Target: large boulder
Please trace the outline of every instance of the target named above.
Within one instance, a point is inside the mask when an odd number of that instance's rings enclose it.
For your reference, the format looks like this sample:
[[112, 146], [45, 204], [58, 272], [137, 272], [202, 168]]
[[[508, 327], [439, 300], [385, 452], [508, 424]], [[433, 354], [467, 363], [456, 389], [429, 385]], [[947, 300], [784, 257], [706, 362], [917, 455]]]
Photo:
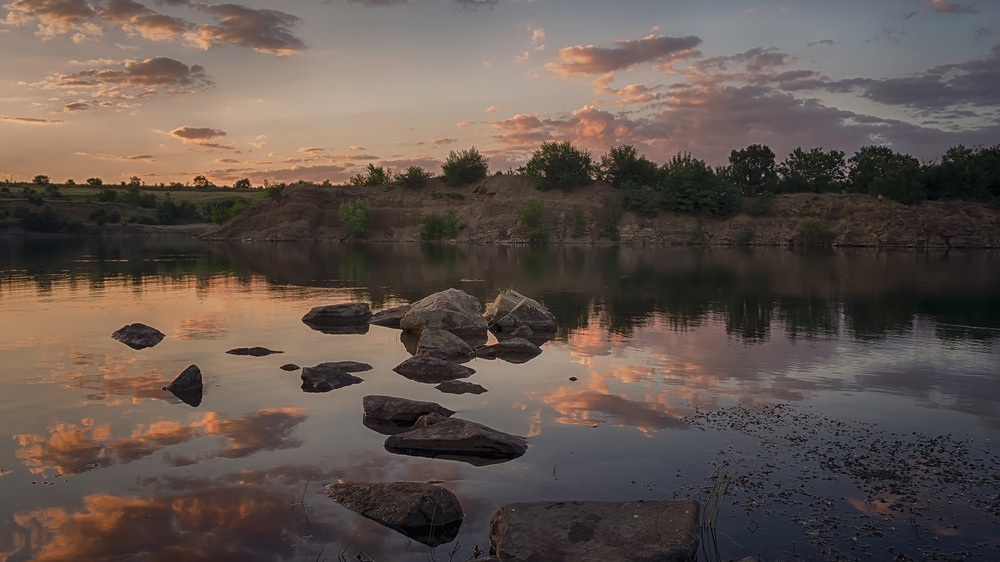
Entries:
[[455, 412], [436, 403], [411, 400], [407, 399], [380, 395], [369, 395], [363, 397], [363, 424], [368, 427], [380, 433], [390, 435], [409, 430], [420, 417], [433, 413], [447, 417], [453, 415]]
[[125, 326], [113, 332], [112, 338], [125, 344], [134, 349], [142, 349], [154, 346], [164, 339], [165, 335], [158, 330], [149, 326], [139, 323], [134, 323]]
[[168, 385], [162, 388], [164, 390], [169, 391], [186, 404], [196, 407], [200, 405], [203, 395], [203, 385], [202, 374], [199, 367], [195, 365], [191, 365], [183, 371]]
[[474, 369], [460, 365], [429, 355], [416, 355], [404, 361], [393, 369], [397, 373], [416, 382], [429, 383], [436, 383], [468, 377], [475, 373]]
[[341, 483], [324, 486], [328, 496], [350, 510], [403, 534], [412, 539], [432, 547], [452, 541], [457, 535], [464, 517], [460, 503], [452, 492], [441, 486], [418, 482], [386, 482], [382, 483]]
[[509, 334], [522, 327], [526, 327], [536, 334], [550, 334], [555, 332], [557, 328], [555, 316], [544, 307], [536, 301], [513, 290], [508, 290], [499, 294], [493, 302], [487, 305], [484, 316], [488, 323], [490, 330], [498, 334]]
[[419, 418], [412, 430], [387, 437], [384, 446], [390, 452], [410, 455], [463, 461], [476, 465], [482, 465], [507, 461], [521, 456], [527, 451], [527, 442], [524, 437], [513, 435], [473, 422], [457, 418], [449, 418], [436, 414], [430, 414]]
[[319, 364], [313, 367], [304, 367], [300, 375], [303, 382], [301, 387], [304, 392], [315, 393], [325, 392], [363, 382], [364, 380], [349, 373], [370, 370], [372, 366], [352, 361], [343, 361], [341, 362], [328, 362]]
[[491, 551], [501, 560], [543, 560], [553, 562], [588, 560], [615, 560], [629, 562], [693, 562], [697, 559], [699, 503], [693, 500], [667, 501], [595, 502], [548, 502], [514, 503], [503, 505], [490, 522]]
[[410, 309], [400, 322], [400, 329], [411, 332], [420, 332], [427, 328], [437, 328], [446, 330], [462, 338], [474, 338], [485, 336], [487, 329], [487, 321], [482, 315], [482, 308], [479, 300], [459, 289], [452, 288], [428, 296], [411, 304]]
[[427, 327], [421, 333], [417, 345], [417, 354], [423, 354], [451, 361], [459, 361], [468, 360], [472, 355], [472, 349], [466, 341], [446, 330]]
[[314, 330], [332, 334], [360, 334], [367, 333], [369, 320], [372, 316], [368, 303], [360, 302], [353, 302], [339, 304], [314, 307], [302, 317], [302, 322]]
[[368, 322], [371, 324], [393, 328], [400, 328], [400, 323], [402, 319], [410, 309], [410, 305], [405, 305], [397, 307], [382, 310], [373, 314]]

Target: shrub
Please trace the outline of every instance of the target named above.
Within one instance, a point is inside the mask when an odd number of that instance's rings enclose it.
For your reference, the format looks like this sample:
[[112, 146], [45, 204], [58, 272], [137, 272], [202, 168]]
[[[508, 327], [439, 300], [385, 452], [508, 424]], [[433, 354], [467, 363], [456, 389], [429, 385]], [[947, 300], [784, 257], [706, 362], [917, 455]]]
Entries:
[[429, 240], [450, 239], [456, 237], [459, 229], [458, 224], [458, 213], [453, 209], [449, 209], [444, 216], [434, 213], [422, 216], [421, 240]]
[[470, 183], [484, 179], [488, 173], [488, 160], [473, 146], [458, 153], [450, 151], [446, 161], [442, 166], [443, 178], [448, 185], [455, 186]]
[[656, 216], [663, 201], [662, 194], [651, 187], [646, 186], [640, 187], [636, 187], [630, 182], [626, 182], [623, 191], [623, 207], [645, 217], [652, 218]]
[[816, 219], [805, 219], [799, 226], [799, 234], [803, 244], [810, 246], [831, 246], [836, 234], [829, 230], [823, 223]]
[[97, 202], [116, 202], [118, 194], [115, 190], [108, 188], [103, 188], [98, 194], [96, 198]]
[[91, 186], [95, 187], [102, 186], [104, 181], [100, 178], [96, 177], [86, 178], [86, 183]]
[[165, 198], [157, 207], [157, 219], [163, 224], [173, 224], [181, 220], [196, 221], [202, 218], [194, 203], [189, 200], [174, 201], [168, 193]]
[[246, 199], [238, 197], [231, 197], [206, 205], [206, 213], [210, 219], [215, 224], [221, 224], [239, 215], [249, 208], [249, 203]]
[[607, 198], [605, 203], [606, 207], [609, 224], [607, 234], [611, 240], [617, 242], [620, 238], [620, 234], [618, 226], [622, 216], [623, 208], [622, 198], [616, 195], [612, 195]]
[[424, 186], [433, 175], [419, 166], [411, 166], [403, 173], [397, 173], [394, 178], [394, 181], [401, 184], [406, 187], [415, 188]]
[[248, 189], [252, 187], [250, 180], [247, 178], [242, 178], [235, 182], [233, 187], [237, 189]]
[[532, 243], [547, 243], [549, 236], [549, 226], [546, 219], [546, 209], [544, 203], [539, 200], [532, 198], [528, 198], [522, 205], [519, 210], [519, 215], [522, 221], [529, 230], [529, 241]]
[[367, 167], [367, 173], [354, 175], [349, 180], [349, 184], [357, 186], [378, 186], [390, 183], [391, 179], [390, 173], [383, 167], [369, 163]]
[[573, 225], [571, 237], [575, 239], [583, 237], [586, 233], [586, 222], [582, 211], [578, 208], [573, 208]]
[[600, 166], [600, 177], [615, 187], [620, 188], [648, 188], [656, 185], [659, 177], [659, 170], [656, 164], [650, 161], [643, 156], [638, 156], [635, 148], [631, 145], [624, 145], [610, 150], [609, 154], [602, 156]]
[[88, 217], [99, 226], [102, 226], [107, 223], [118, 223], [121, 219], [121, 214], [117, 211], [108, 212], [105, 208], [99, 208], [93, 210]]
[[41, 185], [45, 185], [49, 184], [50, 180], [49, 175], [35, 175], [32, 181], [35, 184]]
[[342, 203], [339, 207], [338, 212], [341, 220], [347, 229], [349, 236], [356, 238], [362, 237], [368, 233], [370, 227], [371, 219], [370, 211], [366, 205], [360, 200], [356, 200]]
[[286, 183], [277, 183], [275, 184], [266, 184], [263, 190], [263, 197], [266, 199], [273, 199], [277, 198], [286, 187]]
[[569, 141], [543, 143], [541, 147], [535, 151], [525, 166], [525, 172], [533, 181], [536, 189], [546, 191], [554, 187], [565, 189], [591, 181], [594, 168], [589, 152], [575, 148]]
[[683, 213], [697, 213], [702, 212], [717, 216], [727, 216], [737, 213], [740, 204], [739, 195], [735, 187], [726, 180], [715, 173], [704, 161], [693, 158], [688, 154], [677, 154], [661, 168], [664, 196], [664, 205], [671, 210]]

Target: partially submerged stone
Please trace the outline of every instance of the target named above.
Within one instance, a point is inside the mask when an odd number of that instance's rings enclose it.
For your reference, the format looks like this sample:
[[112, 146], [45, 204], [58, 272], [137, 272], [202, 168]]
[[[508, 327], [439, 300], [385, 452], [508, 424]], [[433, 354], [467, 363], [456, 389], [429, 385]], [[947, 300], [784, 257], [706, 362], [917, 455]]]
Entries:
[[505, 504], [493, 517], [490, 524], [491, 550], [502, 560], [543, 560], [548, 561], [611, 560], [631, 562], [693, 562], [697, 558], [699, 505], [695, 500], [668, 501], [594, 502], [538, 502]]
[[437, 328], [446, 330], [462, 338], [474, 338], [485, 334], [487, 330], [487, 321], [482, 315], [482, 309], [479, 300], [459, 289], [452, 288], [428, 296], [410, 305], [410, 309], [400, 321], [400, 329], [411, 332], [420, 332], [427, 328]]
[[385, 448], [391, 452], [410, 455], [463, 461], [476, 465], [482, 465], [507, 461], [521, 456], [527, 451], [527, 442], [524, 437], [513, 435], [473, 422], [456, 418], [446, 418], [437, 414], [431, 414], [420, 418], [411, 430], [388, 437], [385, 442]]
[[399, 329], [401, 320], [410, 309], [410, 305], [405, 305], [382, 310], [373, 314], [369, 320], [370, 324]]
[[441, 392], [452, 394], [481, 394], [487, 392], [488, 390], [480, 385], [468, 382], [456, 380], [442, 382], [434, 387]]
[[496, 333], [503, 333], [510, 334], [523, 327], [528, 329], [533, 333], [554, 333], [557, 329], [555, 316], [538, 302], [513, 290], [509, 290], [499, 294], [493, 302], [487, 305], [484, 315], [489, 324], [490, 330]]
[[328, 496], [350, 510], [403, 534], [412, 539], [432, 547], [452, 541], [457, 535], [464, 517], [458, 498], [449, 490], [441, 486], [418, 482], [387, 482], [383, 483], [341, 483], [324, 486]]
[[433, 413], [447, 417], [453, 415], [455, 412], [434, 402], [417, 401], [408, 399], [381, 395], [369, 395], [362, 398], [364, 416], [363, 421], [364, 425], [380, 433], [391, 435], [409, 430], [420, 417]]
[[254, 347], [250, 347], [236, 348], [226, 351], [226, 354], [246, 356], [261, 357], [273, 354], [278, 354], [283, 353], [283, 351], [273, 350], [263, 347], [256, 346]]
[[478, 357], [492, 359], [497, 358], [512, 363], [524, 363], [540, 354], [543, 351], [537, 345], [521, 337], [512, 337], [512, 338], [502, 341], [490, 346], [482, 346], [475, 349], [474, 355]]
[[471, 368], [455, 364], [439, 358], [427, 355], [416, 355], [404, 361], [393, 369], [397, 373], [416, 382], [429, 383], [437, 383], [471, 376], [476, 371]]
[[280, 365], [280, 369], [286, 371], [292, 371], [299, 370], [300, 366], [296, 364], [291, 363]]
[[156, 329], [141, 323], [134, 323], [125, 326], [113, 332], [112, 338], [125, 344], [134, 349], [142, 349], [154, 346], [164, 339], [165, 335]]
[[195, 365], [191, 365], [183, 371], [168, 385], [162, 389], [172, 393], [179, 399], [185, 403], [195, 407], [199, 406], [202, 400], [203, 394], [203, 387], [202, 374], [199, 367]]
[[417, 345], [417, 354], [424, 354], [447, 360], [468, 360], [472, 355], [472, 349], [466, 341], [446, 330], [435, 328], [425, 328], [421, 333]]
[[353, 362], [329, 362], [310, 367], [302, 368], [301, 378], [303, 382], [301, 387], [304, 392], [317, 393], [325, 392], [363, 382], [364, 380], [349, 373], [371, 369], [369, 365]]
[[368, 332], [368, 322], [372, 315], [368, 304], [363, 302], [352, 302], [339, 304], [314, 307], [302, 317], [302, 322], [314, 330], [332, 334], [363, 334]]

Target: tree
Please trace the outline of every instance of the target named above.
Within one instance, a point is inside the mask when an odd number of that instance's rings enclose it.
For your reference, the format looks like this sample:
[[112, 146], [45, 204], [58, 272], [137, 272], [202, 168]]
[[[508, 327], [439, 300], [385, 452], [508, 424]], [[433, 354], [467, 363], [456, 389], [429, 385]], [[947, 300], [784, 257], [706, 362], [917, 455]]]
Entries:
[[356, 238], [362, 237], [368, 233], [370, 227], [371, 219], [370, 209], [360, 200], [343, 202], [338, 209], [338, 213], [341, 220], [347, 229], [349, 236]]
[[663, 199], [664, 206], [673, 211], [685, 213], [696, 213], [703, 212], [718, 216], [733, 215], [739, 208], [739, 195], [735, 188], [724, 178], [716, 174], [704, 161], [693, 158], [689, 153], [679, 153], [661, 167]]
[[624, 145], [610, 149], [609, 153], [601, 157], [600, 168], [600, 177], [617, 188], [631, 188], [635, 189], [655, 186], [659, 180], [659, 170], [657, 165], [643, 156], [638, 156], [635, 147], [631, 145]]
[[103, 185], [103, 181], [101, 178], [97, 177], [86, 178], [86, 183], [91, 186], [96, 187], [102, 186]]
[[367, 174], [357, 174], [349, 179], [349, 184], [357, 186], [378, 186], [390, 183], [391, 179], [390, 173], [382, 167], [369, 163], [367, 167]]
[[394, 177], [395, 182], [411, 188], [423, 187], [432, 176], [431, 173], [418, 166], [411, 166], [407, 168], [406, 172], [396, 173]]
[[959, 145], [947, 150], [938, 164], [927, 166], [925, 170], [927, 195], [933, 199], [957, 199], [987, 201], [1000, 197], [1000, 145], [989, 148], [981, 148], [972, 149]]
[[33, 177], [32, 183], [40, 185], [45, 185], [49, 184], [50, 180], [49, 175], [42, 175], [40, 174]]
[[568, 141], [543, 143], [539, 149], [535, 151], [525, 166], [525, 172], [533, 181], [536, 189], [546, 191], [554, 187], [567, 188], [591, 182], [594, 169], [590, 153], [576, 148]]
[[65, 181], [65, 185], [72, 186], [76, 185], [76, 183], [74, 179], [70, 178]]
[[252, 187], [250, 180], [247, 178], [243, 178], [238, 180], [234, 183], [234, 188], [239, 189], [248, 189]]
[[442, 177], [448, 185], [456, 186], [470, 183], [484, 179], [488, 173], [488, 160], [474, 147], [473, 147], [459, 152], [451, 151], [442, 167]]
[[775, 153], [765, 145], [753, 144], [741, 150], [734, 150], [730, 153], [728, 166], [725, 170], [725, 176], [742, 195], [751, 197], [760, 195], [767, 191], [773, 190], [777, 177], [775, 166]]
[[897, 153], [887, 146], [865, 146], [858, 150], [848, 161], [850, 168], [848, 175], [848, 188], [850, 192], [874, 195], [883, 195], [906, 204], [913, 204], [925, 198], [923, 187], [923, 174], [919, 162], [911, 156]]
[[141, 178], [137, 176], [131, 176], [129, 179], [128, 185], [131, 186], [138, 187], [142, 185]]
[[209, 188], [214, 187], [214, 184], [203, 175], [199, 175], [194, 177], [193, 181], [193, 185], [197, 188]]
[[826, 193], [839, 191], [846, 182], [846, 166], [843, 151], [832, 150], [824, 153], [821, 148], [814, 148], [805, 153], [800, 147], [793, 150], [785, 160], [776, 168], [779, 178], [777, 189], [782, 192], [803, 192]]

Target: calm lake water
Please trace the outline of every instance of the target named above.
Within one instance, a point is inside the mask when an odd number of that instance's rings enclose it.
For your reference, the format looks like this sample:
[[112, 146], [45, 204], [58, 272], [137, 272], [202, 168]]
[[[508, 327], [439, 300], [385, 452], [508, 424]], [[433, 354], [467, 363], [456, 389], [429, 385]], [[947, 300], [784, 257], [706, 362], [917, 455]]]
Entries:
[[[703, 532], [700, 559], [712, 561], [747, 555], [811, 559], [997, 559], [1000, 550], [1000, 254], [985, 251], [915, 253], [856, 250], [804, 254], [780, 249], [513, 248], [413, 245], [211, 244], [194, 241], [0, 241], [0, 423], [7, 438], [0, 441], [0, 560], [354, 560], [361, 552], [377, 560], [466, 560], [489, 547], [489, 520], [501, 504], [514, 501], [710, 499], [715, 482], [729, 482], [712, 529]], [[557, 316], [561, 328], [537, 358], [522, 364], [477, 359], [468, 363], [486, 394], [451, 395], [391, 371], [409, 356], [397, 330], [374, 326], [365, 334], [331, 335], [312, 330], [299, 319], [313, 306], [365, 300], [374, 310], [404, 304], [453, 286], [488, 302], [508, 287], [541, 301]], [[483, 466], [389, 453], [383, 436], [362, 425], [362, 396], [384, 394], [441, 403], [466, 419], [529, 438], [528, 453], [516, 460]], [[322, 485], [339, 481], [439, 481], [458, 496], [467, 515], [455, 540], [432, 549], [345, 509], [325, 496]], [[299, 373], [279, 370], [286, 363], [308, 366], [341, 359], [371, 363], [360, 384], [323, 393], [303, 393]], [[205, 396], [197, 408], [160, 389], [191, 363], [205, 374]], [[154, 348], [134, 350], [111, 338], [111, 332], [136, 321], [167, 334]], [[265, 357], [228, 356], [229, 348], [263, 346], [285, 352]]]

